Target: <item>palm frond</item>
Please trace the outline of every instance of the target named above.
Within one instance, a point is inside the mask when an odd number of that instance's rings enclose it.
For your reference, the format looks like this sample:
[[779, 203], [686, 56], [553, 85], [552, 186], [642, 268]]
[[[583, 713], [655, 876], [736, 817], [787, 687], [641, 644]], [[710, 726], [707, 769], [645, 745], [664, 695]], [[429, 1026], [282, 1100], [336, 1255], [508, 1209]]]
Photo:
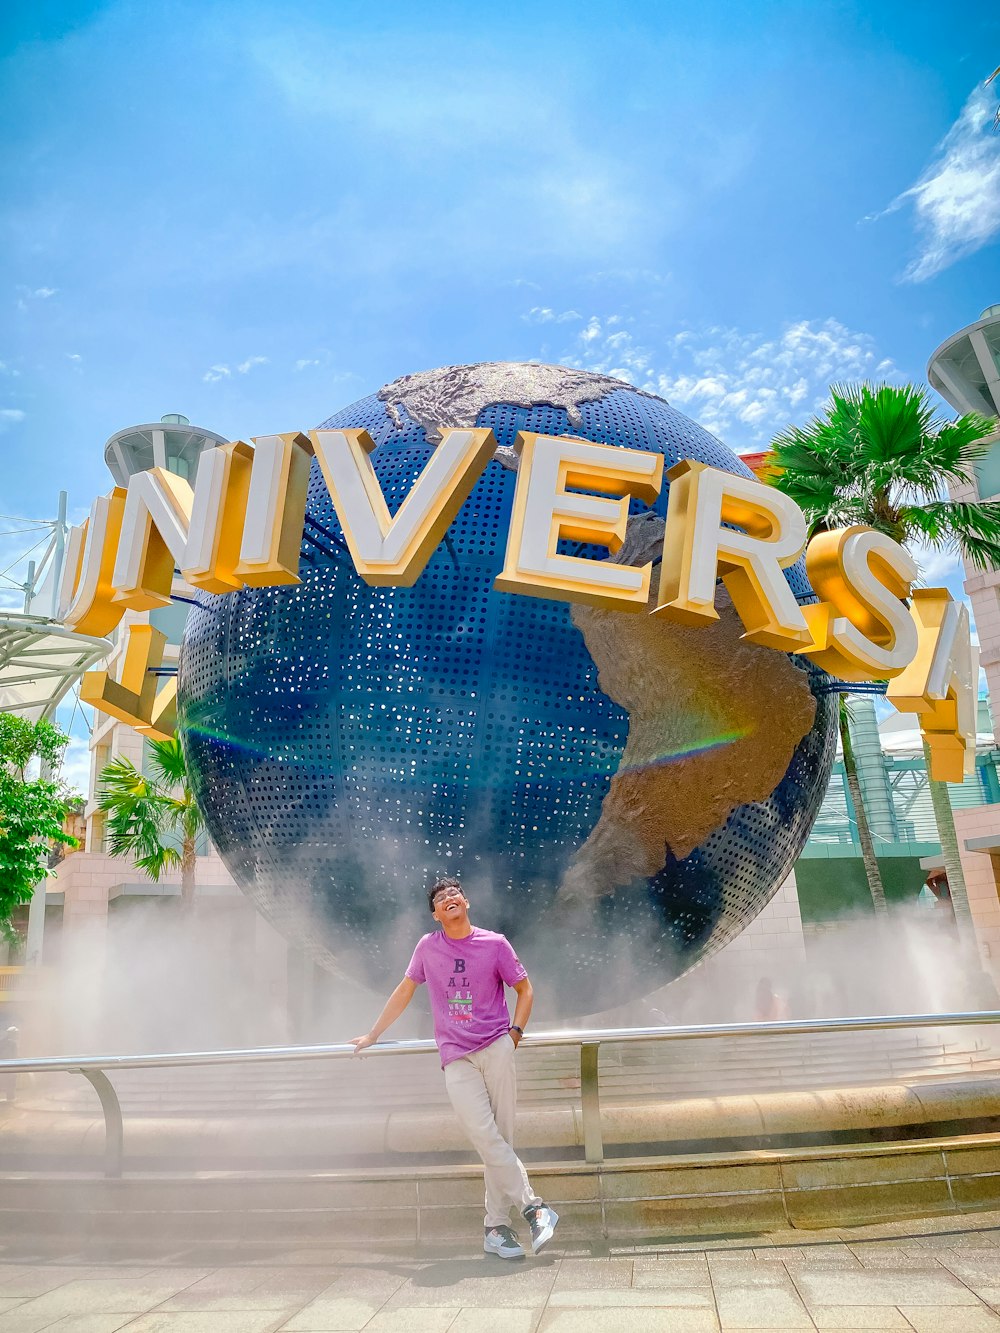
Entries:
[[98, 806], [101, 810], [108, 810], [125, 799], [137, 800], [148, 799], [154, 792], [153, 784], [126, 758], [118, 758], [108, 763], [99, 775]]
[[772, 440], [770, 482], [797, 502], [809, 516], [822, 516], [846, 493], [857, 487], [858, 480], [853, 473], [850, 451], [823, 423], [813, 422], [804, 429], [793, 427]]
[[144, 855], [135, 857], [135, 865], [157, 883], [163, 872], [180, 866], [182, 858], [177, 850], [167, 845], [161, 845], [156, 850]]
[[188, 784], [188, 775], [184, 755], [178, 737], [173, 737], [166, 740], [159, 740], [148, 742], [148, 753], [149, 765], [160, 784], [168, 788], [174, 788]]
[[[913, 385], [898, 386], [885, 384], [872, 385], [865, 383], [860, 386], [852, 405], [856, 413], [858, 441], [869, 459], [874, 464], [894, 463], [898, 466], [919, 455], [924, 438], [932, 429], [933, 415], [925, 393]], [[839, 391], [834, 389], [835, 399]]]
[[1000, 567], [1000, 501], [969, 503], [942, 500], [904, 509], [902, 517], [911, 533], [919, 535], [936, 547], [955, 550], [978, 568]]
[[162, 824], [155, 807], [147, 802], [137, 806], [119, 807], [109, 811], [105, 826], [105, 833], [109, 855], [134, 858], [137, 863], [146, 860], [155, 860], [163, 854], [165, 849], [162, 836]]
[[857, 470], [864, 475], [865, 490], [870, 494], [881, 496], [883, 504], [892, 505], [896, 493], [901, 486], [911, 493], [932, 494], [940, 487], [940, 468], [932, 455], [937, 424], [926, 392], [913, 385], [863, 384], [856, 386], [834, 386], [832, 403], [853, 423]]
[[913, 499], [919, 494], [931, 497], [949, 483], [968, 483], [974, 479], [975, 463], [993, 448], [989, 436], [994, 429], [994, 424], [980, 414], [970, 413], [949, 422], [943, 423], [924, 437], [917, 457], [911, 461], [908, 467], [899, 471], [897, 480]]
[[106, 816], [105, 831], [107, 850], [111, 856], [130, 859], [155, 881], [167, 869], [180, 863], [179, 853], [169, 840], [177, 834], [185, 813], [185, 801], [170, 794], [171, 784], [160, 782], [141, 773], [127, 758], [117, 758], [104, 767], [100, 775], [97, 805]]

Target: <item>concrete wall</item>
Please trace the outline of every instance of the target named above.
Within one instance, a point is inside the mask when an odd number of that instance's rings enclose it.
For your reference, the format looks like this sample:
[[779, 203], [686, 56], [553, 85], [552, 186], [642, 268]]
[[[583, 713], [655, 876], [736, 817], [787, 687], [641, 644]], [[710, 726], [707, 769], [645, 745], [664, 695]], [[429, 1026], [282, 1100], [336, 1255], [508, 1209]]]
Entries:
[[969, 852], [965, 846], [966, 840], [993, 837], [1000, 846], [1000, 805], [988, 805], [972, 809], [955, 811], [955, 822], [961, 859], [978, 946], [986, 970], [1000, 986], [1000, 856], [984, 852]]

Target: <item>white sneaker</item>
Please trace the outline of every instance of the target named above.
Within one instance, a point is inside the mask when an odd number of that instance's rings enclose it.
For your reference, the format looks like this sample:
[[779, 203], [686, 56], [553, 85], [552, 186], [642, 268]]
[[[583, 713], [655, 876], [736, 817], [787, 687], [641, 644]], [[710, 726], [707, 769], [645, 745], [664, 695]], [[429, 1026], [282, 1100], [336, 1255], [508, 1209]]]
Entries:
[[559, 1217], [553, 1209], [543, 1203], [525, 1209], [523, 1214], [530, 1226], [532, 1250], [535, 1254], [552, 1239]]
[[512, 1229], [504, 1224], [486, 1230], [484, 1238], [484, 1253], [493, 1254], [504, 1259], [512, 1259], [525, 1256], [525, 1252]]

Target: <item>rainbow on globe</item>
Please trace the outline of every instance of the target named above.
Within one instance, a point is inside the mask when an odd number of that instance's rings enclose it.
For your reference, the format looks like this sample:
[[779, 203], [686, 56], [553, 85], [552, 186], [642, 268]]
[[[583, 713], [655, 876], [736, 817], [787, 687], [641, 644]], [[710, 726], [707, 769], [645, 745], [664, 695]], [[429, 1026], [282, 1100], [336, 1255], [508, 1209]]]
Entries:
[[[806, 519], [796, 503], [772, 486], [695, 461], [683, 459], [665, 472], [670, 484], [661, 557], [636, 566], [614, 560], [626, 538], [630, 501], [654, 502], [663, 486], [664, 458], [660, 454], [568, 436], [523, 431], [514, 444], [517, 478], [504, 564], [493, 586], [500, 591], [652, 615], [692, 626], [717, 621], [716, 580], [724, 582], [750, 643], [806, 657], [845, 681], [888, 680], [888, 698], [900, 711], [917, 713], [931, 750], [931, 777], [958, 783], [974, 762], [977, 665], [967, 610], [945, 589], [913, 588], [919, 572], [907, 550], [886, 535], [861, 525], [818, 534], [808, 544]], [[260, 437], [212, 449], [202, 458], [195, 484], [156, 466], [94, 501], [89, 518], [70, 535], [59, 609], [61, 621], [80, 634], [108, 634], [127, 610], [144, 611], [169, 603], [175, 566], [190, 586], [212, 593], [296, 583], [311, 457], [319, 465], [356, 572], [369, 585], [413, 586], [499, 447], [491, 429], [447, 427], [396, 513], [391, 516], [371, 460], [376, 445], [364, 429], [329, 429]], [[82, 689], [85, 701], [155, 736], [173, 731], [176, 685], [156, 682], [165, 638], [150, 626], [133, 626], [118, 682], [106, 672], [88, 672]], [[819, 601], [801, 606], [782, 573], [805, 553], [806, 572]], [[604, 549], [612, 558], [597, 559], [559, 549], [566, 541]], [[659, 563], [658, 588], [651, 599], [654, 565]]]

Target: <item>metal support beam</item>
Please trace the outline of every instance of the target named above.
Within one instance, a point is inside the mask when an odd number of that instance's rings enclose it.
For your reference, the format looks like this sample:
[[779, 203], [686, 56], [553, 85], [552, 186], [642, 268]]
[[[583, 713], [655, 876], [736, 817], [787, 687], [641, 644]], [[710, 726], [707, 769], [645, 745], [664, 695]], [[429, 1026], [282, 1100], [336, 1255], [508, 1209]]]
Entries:
[[99, 1097], [104, 1115], [105, 1127], [105, 1177], [119, 1179], [122, 1174], [124, 1143], [123, 1120], [120, 1103], [114, 1088], [106, 1074], [102, 1070], [90, 1067], [77, 1069], [93, 1086]]
[[585, 1159], [589, 1164], [604, 1161], [604, 1154], [599, 1095], [599, 1041], [583, 1041], [580, 1049], [581, 1095]]
[[983, 329], [970, 330], [969, 340], [985, 380], [987, 393], [992, 401], [993, 411], [989, 415], [1000, 413], [1000, 373]]

